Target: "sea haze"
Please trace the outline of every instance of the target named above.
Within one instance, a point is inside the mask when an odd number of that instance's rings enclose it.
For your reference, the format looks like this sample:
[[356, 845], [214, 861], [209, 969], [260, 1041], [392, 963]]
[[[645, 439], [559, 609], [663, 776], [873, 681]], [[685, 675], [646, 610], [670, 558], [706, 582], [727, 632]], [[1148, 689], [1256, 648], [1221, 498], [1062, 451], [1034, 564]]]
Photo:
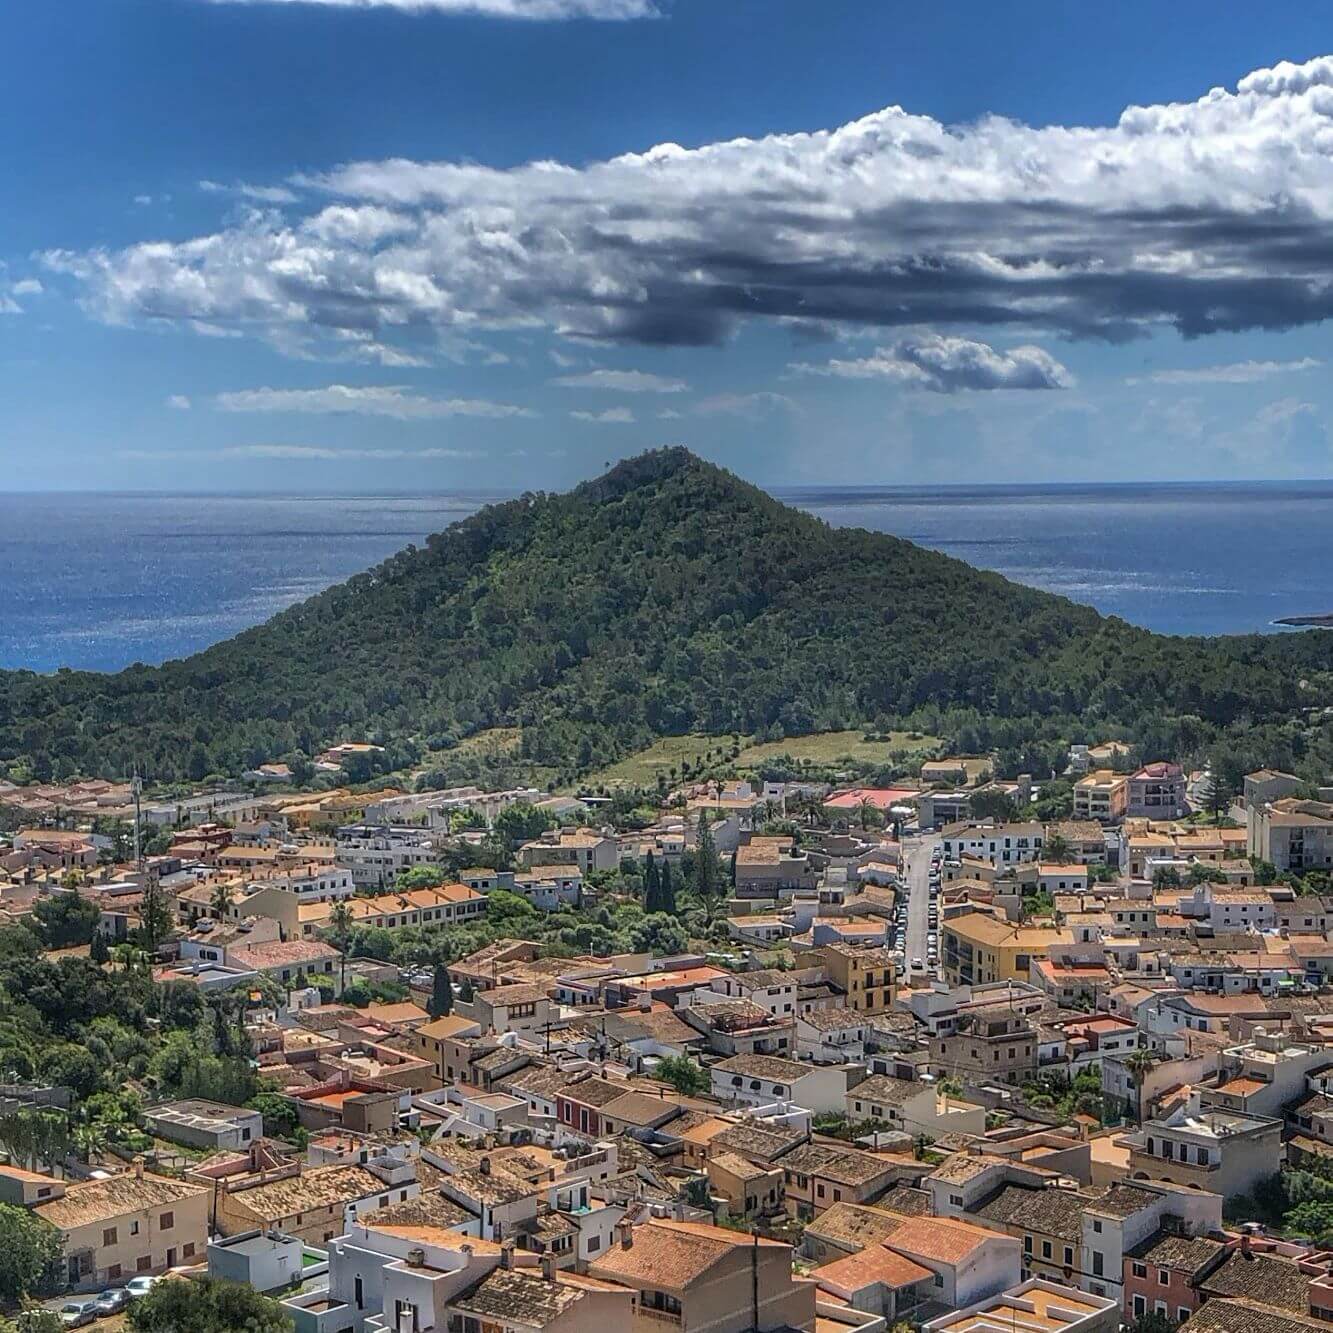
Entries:
[[[214, 643], [454, 522], [498, 496], [461, 492], [410, 496], [337, 496], [0, 494], [0, 666], [48, 671], [61, 666], [107, 670], [183, 656]], [[1333, 482], [1286, 483], [776, 489], [774, 493], [830, 522], [889, 532], [1162, 632], [1209, 634], [1272, 630], [1276, 617], [1333, 611]]]

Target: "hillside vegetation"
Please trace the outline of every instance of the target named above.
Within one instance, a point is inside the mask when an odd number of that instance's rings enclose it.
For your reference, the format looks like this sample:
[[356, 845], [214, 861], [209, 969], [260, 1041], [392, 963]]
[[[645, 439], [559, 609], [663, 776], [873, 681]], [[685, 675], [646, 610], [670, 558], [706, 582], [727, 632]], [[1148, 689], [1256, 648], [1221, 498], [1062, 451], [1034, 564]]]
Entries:
[[521, 758], [571, 774], [597, 770], [668, 735], [737, 735], [768, 740], [866, 726], [912, 728], [976, 750], [1024, 743], [1034, 736], [1092, 738], [1113, 727], [1151, 747], [1205, 745], [1224, 731], [1255, 745], [1266, 762], [1298, 761], [1319, 736], [1293, 719], [1330, 696], [1333, 636], [1322, 632], [1209, 640], [1162, 637], [893, 537], [827, 526], [677, 448], [639, 456], [565, 495], [533, 495], [491, 506], [370, 570], [190, 659], [115, 673], [0, 674], [0, 766], [21, 777], [127, 773], [134, 762], [153, 779], [200, 778], [355, 737], [382, 740], [395, 767], [416, 764], [484, 729], [521, 728]]

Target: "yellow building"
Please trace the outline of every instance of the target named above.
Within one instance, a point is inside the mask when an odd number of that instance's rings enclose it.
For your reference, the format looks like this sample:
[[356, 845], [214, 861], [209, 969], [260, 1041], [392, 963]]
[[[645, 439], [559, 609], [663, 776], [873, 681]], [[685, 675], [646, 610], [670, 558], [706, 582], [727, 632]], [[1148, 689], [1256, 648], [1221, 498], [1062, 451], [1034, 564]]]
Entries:
[[983, 912], [973, 912], [944, 920], [941, 925], [943, 947], [942, 966], [945, 978], [952, 984], [975, 984], [1011, 980], [1029, 981], [1031, 961], [1048, 958], [1052, 947], [1073, 944], [1071, 931], [1050, 927], [1017, 926]]
[[881, 1013], [893, 1008], [896, 991], [896, 973], [894, 956], [888, 949], [880, 947], [861, 947], [845, 944], [831, 944], [823, 947], [824, 968], [829, 981], [844, 993], [847, 1008], [858, 1013]]

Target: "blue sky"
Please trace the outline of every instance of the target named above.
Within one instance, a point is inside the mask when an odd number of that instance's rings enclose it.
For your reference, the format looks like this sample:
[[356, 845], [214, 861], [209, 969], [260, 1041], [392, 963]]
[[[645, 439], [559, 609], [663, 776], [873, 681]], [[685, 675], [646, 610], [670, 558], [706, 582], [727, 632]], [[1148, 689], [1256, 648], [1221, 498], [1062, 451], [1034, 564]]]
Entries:
[[0, 488], [343, 490], [565, 485], [621, 455], [680, 442], [763, 483], [1333, 477], [1326, 315], [1333, 310], [1333, 62], [1317, 6], [897, 4], [871, 0], [371, 0], [64, 0], [7, 13], [0, 99]]

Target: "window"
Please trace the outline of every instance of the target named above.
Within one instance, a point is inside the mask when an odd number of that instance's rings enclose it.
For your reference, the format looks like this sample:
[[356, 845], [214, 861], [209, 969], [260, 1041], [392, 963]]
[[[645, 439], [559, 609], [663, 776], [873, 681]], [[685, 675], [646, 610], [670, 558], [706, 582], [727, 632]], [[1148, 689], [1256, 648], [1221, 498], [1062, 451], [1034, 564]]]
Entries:
[[1073, 1265], [1074, 1259], [1073, 1251], [1072, 1247], [1066, 1246], [1064, 1249], [1064, 1265], [1068, 1267]]
[[139, 1233], [139, 1223], [136, 1219], [135, 1221], [131, 1221], [129, 1229], [129, 1234], [136, 1237]]
[[1133, 1312], [1136, 1318], [1141, 1318], [1146, 1312], [1146, 1303], [1145, 1298], [1141, 1295], [1135, 1295], [1133, 1298]]
[[149, 1270], [152, 1265], [151, 1256], [140, 1256], [136, 1262], [136, 1267], [137, 1271], [142, 1272]]
[[102, 1242], [103, 1246], [112, 1246], [118, 1244], [118, 1231], [114, 1226], [109, 1228], [104, 1228], [102, 1235]]
[[195, 1242], [187, 1242], [182, 1247], [182, 1257], [187, 1258], [192, 1257], [195, 1252]]
[[1030, 1255], [1033, 1250], [1033, 1241], [1031, 1235], [1024, 1235], [1024, 1252]]
[[165, 1231], [173, 1228], [174, 1223], [174, 1213], [169, 1211], [160, 1215], [159, 1222], [159, 1229]]
[[1093, 1266], [1093, 1274], [1098, 1277], [1103, 1276], [1103, 1256], [1102, 1252], [1093, 1250], [1092, 1254]]
[[113, 1281], [119, 1279], [121, 1275], [121, 1264], [114, 1264], [109, 1266], [107, 1271], [108, 1279]]
[[1145, 1264], [1135, 1261], [1132, 1265], [1132, 1275], [1136, 1278], [1146, 1278], [1147, 1274], [1147, 1269]]
[[1188, 1307], [1178, 1307], [1177, 1322], [1182, 1323], [1190, 1317], [1191, 1312]]
[[1168, 1269], [1163, 1268], [1159, 1268], [1158, 1273], [1158, 1277], [1159, 1285], [1164, 1286], [1168, 1286], [1170, 1282], [1170, 1274]]
[[963, 1195], [954, 1194], [949, 1195], [949, 1202], [951, 1206], [962, 1207], [964, 1203]]
[[933, 1275], [933, 1285], [939, 1288], [943, 1288], [944, 1284], [944, 1278], [942, 1274], [937, 1273]]
[[601, 1247], [601, 1237], [597, 1235], [590, 1235], [587, 1244], [587, 1249], [590, 1254], [598, 1251]]
[[1154, 1303], [1154, 1312], [1164, 1317], [1168, 1317], [1168, 1307], [1166, 1302], [1159, 1300]]
[[1042, 1241], [1042, 1257], [1049, 1260], [1052, 1256], [1052, 1243], [1049, 1241]]
[[1093, 1232], [1099, 1234], [1102, 1232], [1102, 1223], [1100, 1219], [1093, 1219]]

